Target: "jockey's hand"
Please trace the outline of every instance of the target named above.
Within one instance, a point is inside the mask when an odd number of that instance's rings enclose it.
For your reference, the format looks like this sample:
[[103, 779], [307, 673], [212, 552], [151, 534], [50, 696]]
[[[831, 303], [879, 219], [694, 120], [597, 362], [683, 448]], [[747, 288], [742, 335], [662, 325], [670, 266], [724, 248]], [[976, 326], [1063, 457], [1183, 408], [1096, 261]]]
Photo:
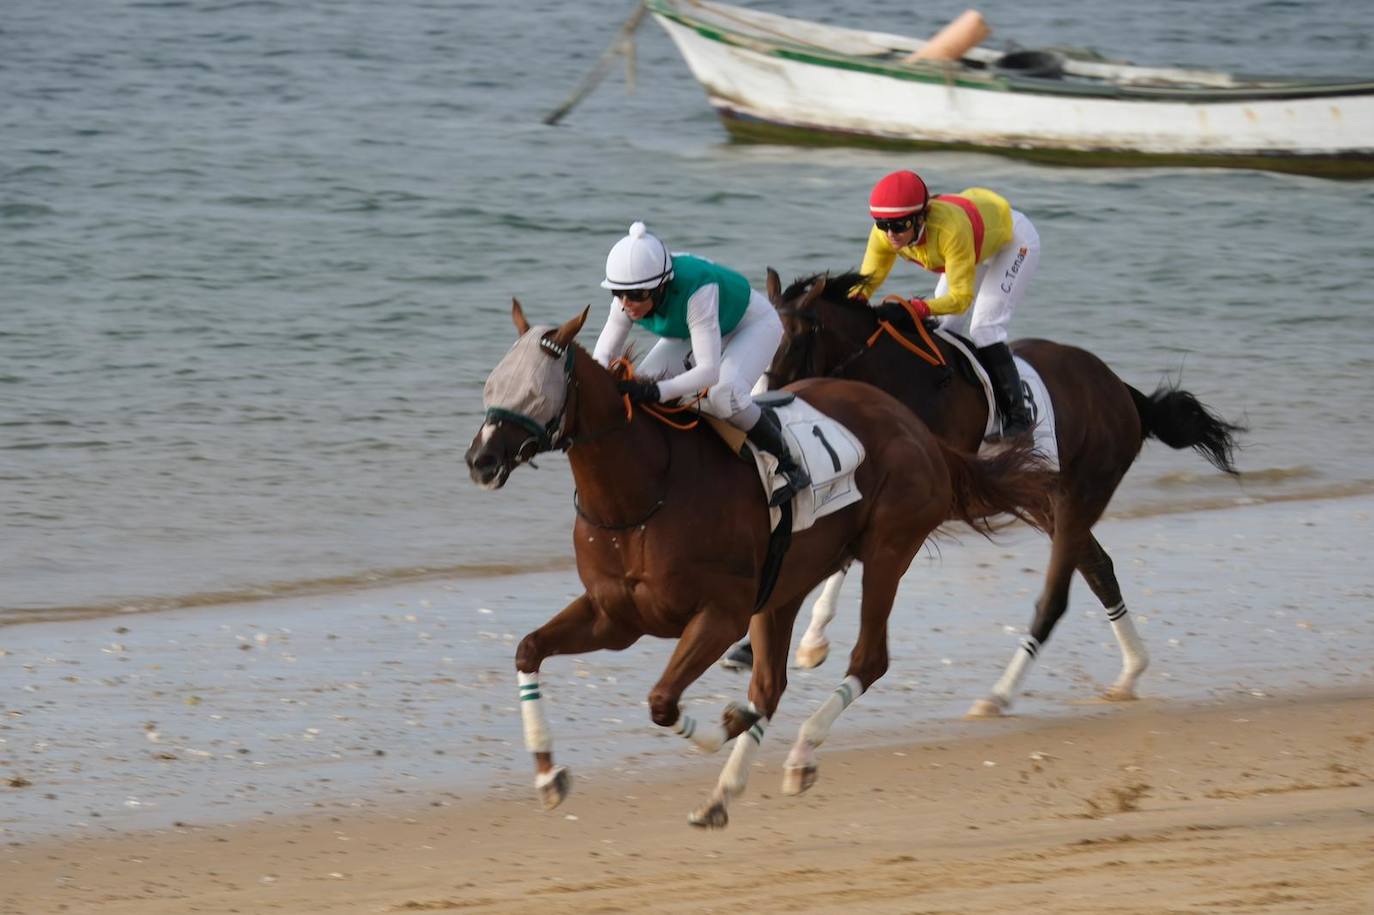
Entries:
[[911, 324], [911, 316], [913, 311], [923, 321], [931, 315], [930, 311], [924, 300], [917, 298], [909, 300], [912, 308], [908, 309], [900, 297], [890, 296], [875, 308], [879, 318], [888, 322], [905, 326]]
[[656, 381], [634, 378], [617, 381], [617, 390], [622, 394], [627, 395], [632, 403], [656, 403], [660, 401], [660, 391]]
[[914, 297], [908, 301], [911, 308], [922, 322], [931, 317], [932, 313], [929, 307], [924, 299]]

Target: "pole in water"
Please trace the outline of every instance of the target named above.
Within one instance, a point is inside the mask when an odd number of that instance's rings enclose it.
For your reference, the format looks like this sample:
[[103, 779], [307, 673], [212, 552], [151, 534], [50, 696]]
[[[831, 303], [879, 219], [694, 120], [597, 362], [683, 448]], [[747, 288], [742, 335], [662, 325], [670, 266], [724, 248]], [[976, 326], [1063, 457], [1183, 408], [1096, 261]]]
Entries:
[[603, 53], [569, 99], [543, 119], [544, 124], [555, 125], [598, 86], [609, 70], [617, 54], [625, 54], [627, 67], [627, 82], [633, 87], [633, 71], [634, 51], [633, 36], [641, 22], [646, 9], [643, 3], [638, 3], [630, 16], [622, 25], [608, 48]]

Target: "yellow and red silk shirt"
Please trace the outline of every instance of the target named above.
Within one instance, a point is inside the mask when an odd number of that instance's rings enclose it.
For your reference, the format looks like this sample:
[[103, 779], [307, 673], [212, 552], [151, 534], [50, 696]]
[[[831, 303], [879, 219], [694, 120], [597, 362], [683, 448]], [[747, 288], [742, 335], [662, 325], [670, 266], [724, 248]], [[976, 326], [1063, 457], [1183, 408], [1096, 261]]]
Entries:
[[[973, 186], [954, 195], [931, 198], [927, 219], [921, 235], [910, 244], [896, 251], [890, 246], [884, 233], [875, 226], [871, 228], [861, 272], [871, 277], [867, 284], [854, 287], [849, 294], [870, 297], [885, 281], [898, 257], [915, 263], [933, 272], [946, 274], [948, 285], [947, 294], [925, 300], [932, 314], [958, 314], [967, 310], [973, 302], [976, 265], [990, 257], [1012, 239], [1011, 209], [1008, 200], [990, 190]], [[947, 199], [951, 196], [964, 199], [975, 208], [982, 221], [981, 243], [976, 244], [974, 220], [961, 203]]]

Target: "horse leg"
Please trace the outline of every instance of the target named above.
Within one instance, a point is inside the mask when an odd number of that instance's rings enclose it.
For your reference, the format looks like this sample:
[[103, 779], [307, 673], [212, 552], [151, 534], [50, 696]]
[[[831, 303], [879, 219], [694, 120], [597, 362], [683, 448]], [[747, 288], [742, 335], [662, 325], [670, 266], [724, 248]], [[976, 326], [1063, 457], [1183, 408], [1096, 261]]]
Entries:
[[735, 705], [736, 715], [727, 714], [721, 724], [706, 724], [680, 712], [679, 699], [686, 688], [701, 676], [741, 634], [740, 612], [709, 605], [693, 616], [685, 628], [663, 674], [650, 693], [648, 699], [652, 720], [659, 726], [668, 728], [688, 739], [707, 752], [715, 752], [727, 741], [748, 728], [758, 716]]
[[1078, 569], [1104, 607], [1122, 653], [1122, 669], [1116, 681], [1104, 694], [1110, 701], [1124, 701], [1136, 699], [1135, 684], [1148, 665], [1149, 656], [1128, 613], [1115, 574], [1112, 560], [1096, 539], [1089, 533], [1084, 559], [1079, 562]]
[[522, 639], [516, 651], [516, 666], [525, 744], [534, 757], [536, 773], [535, 785], [547, 810], [559, 805], [570, 791], [571, 777], [566, 767], [554, 765], [551, 733], [547, 724], [539, 682], [539, 669], [544, 659], [554, 655], [584, 653], [600, 649], [623, 650], [638, 640], [640, 634], [617, 625], [597, 610], [585, 592], [543, 625]]
[[821, 594], [812, 607], [810, 624], [801, 637], [796, 654], [796, 662], [802, 669], [813, 669], [825, 661], [828, 655], [830, 643], [824, 632], [835, 616], [839, 594], [847, 573], [850, 563], [846, 562], [840, 569], [826, 580]]
[[[814, 752], [825, 740], [839, 715], [885, 673], [888, 667], [887, 624], [899, 582], [914, 555], [914, 550], [903, 558], [890, 556], [864, 561], [860, 627], [845, 679], [803, 725], [784, 765], [782, 794], [800, 795], [815, 783], [818, 767]], [[921, 537], [915, 541], [917, 549], [925, 539]]]
[[1036, 603], [1035, 612], [1028, 635], [1022, 638], [1002, 677], [994, 684], [989, 697], [975, 701], [967, 714], [967, 718], [985, 718], [1001, 716], [1009, 709], [1029, 669], [1067, 607], [1069, 589], [1081, 548], [1082, 529], [1057, 508], [1050, 560], [1042, 592]]
[[[744, 792], [752, 764], [769, 721], [774, 715], [787, 684], [786, 661], [793, 624], [801, 604], [799, 600], [765, 613], [756, 614], [751, 621], [750, 638], [757, 652], [749, 689], [749, 711], [756, 717], [735, 741], [732, 751], [709, 802], [689, 815], [689, 822], [697, 826], [723, 829], [728, 823], [727, 807], [730, 800]], [[733, 703], [724, 713], [727, 720], [739, 709]]]

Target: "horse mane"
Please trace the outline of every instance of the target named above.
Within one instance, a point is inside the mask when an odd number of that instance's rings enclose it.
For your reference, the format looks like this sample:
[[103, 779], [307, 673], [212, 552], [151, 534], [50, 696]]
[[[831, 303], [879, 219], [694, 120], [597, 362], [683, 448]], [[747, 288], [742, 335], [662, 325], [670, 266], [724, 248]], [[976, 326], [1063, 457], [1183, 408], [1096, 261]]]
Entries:
[[869, 311], [865, 303], [850, 298], [849, 291], [855, 287], [867, 283], [871, 277], [856, 270], [849, 270], [839, 274], [819, 273], [797, 279], [785, 291], [781, 298], [785, 302], [793, 301], [813, 285], [816, 280], [823, 277], [825, 281], [825, 287], [818, 297], [825, 302], [857, 310]]

